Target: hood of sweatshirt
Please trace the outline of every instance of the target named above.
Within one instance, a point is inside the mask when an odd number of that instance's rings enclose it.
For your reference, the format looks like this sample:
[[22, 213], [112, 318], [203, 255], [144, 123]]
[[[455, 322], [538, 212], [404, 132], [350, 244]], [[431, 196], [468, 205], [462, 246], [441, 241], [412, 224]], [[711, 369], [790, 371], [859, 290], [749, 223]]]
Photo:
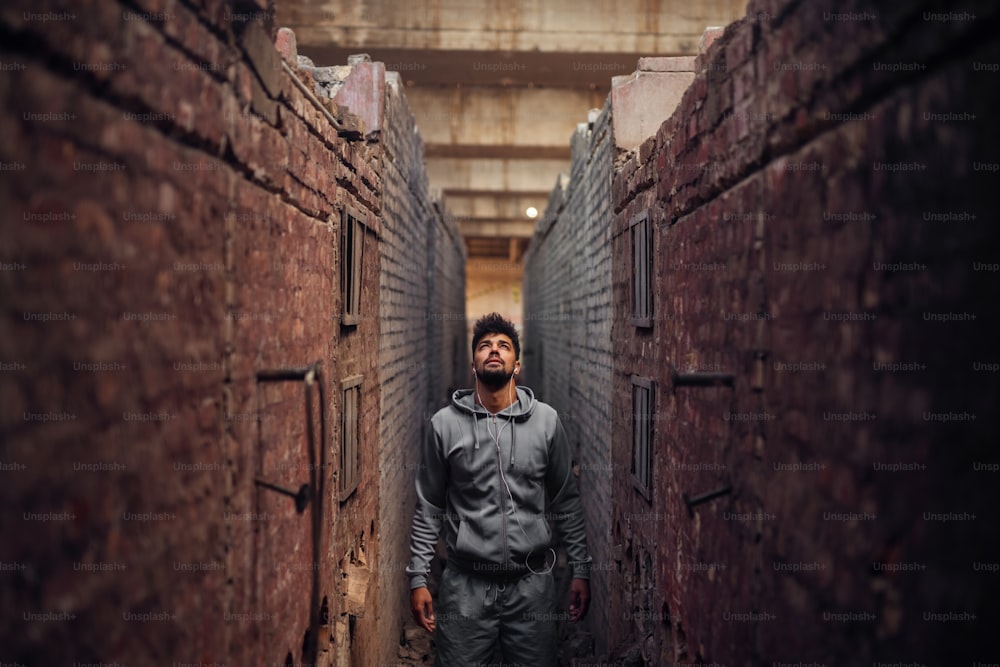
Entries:
[[[516, 400], [507, 408], [496, 414], [505, 418], [512, 418], [516, 421], [523, 421], [531, 415], [537, 403], [534, 394], [530, 388], [518, 386], [516, 390]], [[475, 400], [475, 389], [461, 389], [455, 391], [452, 396], [452, 405], [461, 412], [479, 417], [486, 417], [492, 415], [486, 409]]]
[[[492, 418], [506, 422], [520, 423], [525, 421], [533, 414], [537, 402], [531, 389], [526, 387], [516, 387], [516, 400], [509, 406], [494, 415], [475, 400], [475, 389], [464, 389], [455, 391], [452, 396], [452, 405], [458, 410], [476, 421], [485, 418]], [[516, 430], [512, 429], [509, 435], [510, 439], [509, 465], [516, 466], [517, 443]], [[478, 424], [474, 424], [474, 432], [479, 431]]]

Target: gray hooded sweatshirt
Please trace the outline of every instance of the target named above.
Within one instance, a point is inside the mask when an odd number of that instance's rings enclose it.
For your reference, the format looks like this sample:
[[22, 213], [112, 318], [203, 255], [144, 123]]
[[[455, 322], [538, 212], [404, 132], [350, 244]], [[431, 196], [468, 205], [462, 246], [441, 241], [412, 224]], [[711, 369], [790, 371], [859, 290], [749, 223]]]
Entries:
[[475, 401], [472, 389], [455, 391], [450, 404], [432, 417], [416, 479], [417, 502], [411, 530], [411, 562], [407, 568], [411, 589], [424, 586], [439, 535], [444, 531], [449, 560], [462, 569], [492, 575], [528, 573], [527, 561], [553, 563], [553, 555], [548, 551], [552, 541], [549, 520], [565, 545], [574, 578], [588, 578], [588, 556], [579, 490], [572, 472], [569, 444], [555, 409], [537, 400], [527, 387], [516, 387], [517, 401], [494, 416]]

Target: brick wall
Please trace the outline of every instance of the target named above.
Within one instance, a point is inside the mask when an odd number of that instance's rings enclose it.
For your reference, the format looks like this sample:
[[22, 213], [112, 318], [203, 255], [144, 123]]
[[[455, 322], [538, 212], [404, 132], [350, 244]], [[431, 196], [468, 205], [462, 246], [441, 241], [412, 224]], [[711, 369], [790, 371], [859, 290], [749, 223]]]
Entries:
[[[625, 161], [614, 177], [614, 364], [612, 537], [622, 583], [610, 603], [610, 641], [621, 655], [633, 648], [655, 664], [949, 664], [996, 659], [987, 634], [996, 623], [996, 584], [988, 493], [995, 461], [997, 383], [986, 360], [996, 357], [995, 263], [996, 131], [989, 110], [997, 104], [995, 7], [971, 2], [966, 16], [932, 2], [888, 9], [874, 3], [776, 2], [751, 2], [747, 18], [729, 26], [699, 59], [696, 77], [675, 113]], [[654, 325], [646, 330], [631, 325], [631, 219], [645, 210], [654, 224]], [[654, 380], [653, 488], [649, 502], [634, 490], [631, 477], [633, 373]], [[675, 387], [672, 370], [733, 373], [734, 387]], [[688, 511], [681, 497], [730, 486], [732, 493]]]
[[[349, 607], [338, 571], [371, 568], [377, 561], [378, 377], [379, 219], [382, 196], [378, 146], [349, 128], [339, 136], [334, 122], [361, 127], [334, 105], [318, 107], [282, 67], [264, 7], [237, 11], [222, 2], [195, 9], [180, 3], [101, 4], [84, 11], [70, 2], [7, 6], [0, 13], [0, 94], [3, 98], [0, 197], [3, 206], [2, 430], [4, 622], [9, 629], [0, 660], [32, 665], [82, 663], [272, 665], [315, 660], [318, 664], [361, 664], [384, 646], [374, 585], [369, 585], [366, 610]], [[362, 272], [362, 318], [357, 326], [341, 327], [340, 214], [348, 206], [370, 226]], [[361, 485], [342, 505], [337, 492], [343, 406], [340, 380], [361, 373]], [[312, 389], [313, 430], [317, 440], [326, 421], [326, 464], [310, 460], [303, 382], [257, 383], [258, 371], [320, 362], [324, 403]], [[295, 490], [317, 469], [324, 489], [300, 515], [291, 499], [255, 485], [255, 476]], [[310, 615], [325, 603], [327, 621], [309, 638]]]
[[589, 623], [602, 647], [607, 620], [609, 543], [610, 459], [611, 429], [611, 319], [610, 174], [614, 152], [609, 105], [601, 112], [591, 112], [591, 122], [579, 125], [572, 138], [572, 160], [569, 178], [557, 183], [525, 257], [525, 317], [523, 353], [526, 384], [536, 390], [539, 398], [556, 408], [564, 424], [580, 471], [578, 480], [587, 501], [584, 505], [588, 543], [594, 563], [591, 582], [593, 601]]
[[404, 571], [409, 561], [409, 530], [415, 503], [414, 479], [426, 422], [459, 381], [459, 370], [467, 367], [468, 354], [464, 342], [464, 248], [454, 223], [429, 196], [423, 161], [423, 145], [397, 75], [390, 75], [385, 90], [385, 113], [381, 141], [384, 182], [383, 231], [381, 242], [379, 362], [382, 371], [379, 464], [382, 499], [378, 512], [381, 549], [379, 598], [382, 609], [382, 643], [375, 654], [380, 664], [395, 664], [404, 622], [409, 618], [409, 583]]
[[469, 385], [471, 351], [467, 345], [465, 313], [466, 301], [465, 277], [466, 256], [465, 246], [456, 221], [434, 201], [433, 225], [429, 241], [432, 264], [429, 312], [440, 316], [428, 318], [429, 353], [427, 411], [431, 414], [448, 403], [453, 392]]

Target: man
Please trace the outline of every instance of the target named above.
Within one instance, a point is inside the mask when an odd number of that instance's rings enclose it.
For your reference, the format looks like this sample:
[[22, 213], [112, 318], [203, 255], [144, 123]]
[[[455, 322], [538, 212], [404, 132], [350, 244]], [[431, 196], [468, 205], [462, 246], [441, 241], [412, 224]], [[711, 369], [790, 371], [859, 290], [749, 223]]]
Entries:
[[[498, 643], [505, 662], [534, 667], [556, 666], [557, 611], [552, 567], [556, 561], [547, 516], [567, 549], [572, 572], [569, 617], [574, 623], [585, 616], [589, 602], [589, 565], [579, 492], [572, 473], [569, 446], [557, 413], [547, 404], [537, 401], [529, 388], [515, 386], [519, 368], [520, 339], [513, 325], [495, 312], [476, 321], [472, 343], [474, 388], [454, 392], [450, 405], [433, 415], [416, 481], [417, 503], [411, 534], [412, 559], [406, 571], [410, 578], [412, 613], [417, 623], [435, 635], [437, 667], [468, 667], [488, 661]], [[449, 556], [438, 591], [437, 615], [425, 580], [442, 528]]]

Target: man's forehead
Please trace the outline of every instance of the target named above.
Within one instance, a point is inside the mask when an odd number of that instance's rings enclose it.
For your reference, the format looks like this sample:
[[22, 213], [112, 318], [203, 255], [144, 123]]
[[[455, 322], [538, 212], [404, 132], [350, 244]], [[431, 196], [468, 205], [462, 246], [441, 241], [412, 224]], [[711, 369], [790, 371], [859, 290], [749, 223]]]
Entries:
[[492, 342], [496, 341], [498, 342], [505, 341], [512, 344], [513, 342], [511, 338], [507, 335], [502, 333], [487, 333], [482, 336], [479, 340], [478, 344], [482, 344], [484, 342]]

